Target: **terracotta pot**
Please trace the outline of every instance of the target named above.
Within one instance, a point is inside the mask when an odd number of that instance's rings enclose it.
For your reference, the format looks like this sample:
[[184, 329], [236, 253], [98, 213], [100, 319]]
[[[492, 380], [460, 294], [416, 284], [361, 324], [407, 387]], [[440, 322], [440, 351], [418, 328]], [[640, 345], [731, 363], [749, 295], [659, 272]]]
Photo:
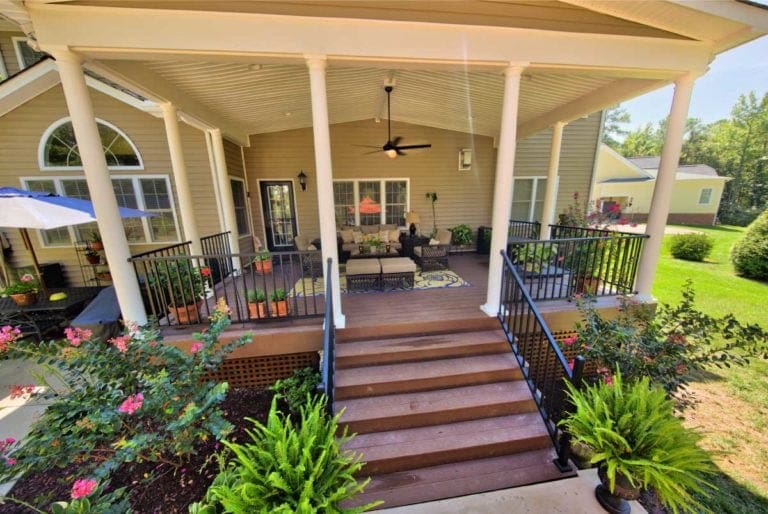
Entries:
[[98, 251], [99, 250], [103, 250], [104, 248], [103, 242], [99, 241], [93, 241], [89, 243], [89, 247], [94, 250]]
[[248, 305], [249, 317], [252, 319], [262, 319], [267, 317], [266, 306], [266, 302], [249, 302]]
[[108, 270], [107, 272], [100, 272], [95, 275], [98, 280], [104, 280], [111, 281], [112, 279], [111, 274]]
[[597, 291], [600, 283], [599, 279], [595, 277], [585, 276], [576, 276], [576, 293], [594, 295]]
[[92, 265], [96, 265], [100, 263], [101, 259], [101, 255], [96, 255], [90, 256], [92, 255], [86, 255], [86, 259], [88, 263]]
[[596, 487], [595, 492], [596, 499], [605, 510], [613, 514], [630, 514], [631, 508], [627, 500], [636, 500], [640, 494], [640, 488], [632, 486], [627, 477], [621, 474], [617, 474], [613, 493], [610, 492], [608, 480], [605, 469], [602, 465], [598, 470], [598, 476], [602, 483]]
[[272, 272], [272, 262], [270, 258], [266, 260], [257, 260], [253, 262], [256, 273], [261, 274], [268, 274]]
[[272, 317], [287, 317], [289, 312], [288, 300], [284, 300], [280, 301], [272, 301]]
[[189, 324], [200, 323], [201, 321], [199, 309], [201, 302], [179, 307], [173, 306], [169, 306], [169, 312], [174, 315], [179, 324]]
[[37, 292], [30, 292], [28, 293], [11, 294], [10, 296], [15, 303], [19, 306], [27, 306], [35, 304], [37, 301]]

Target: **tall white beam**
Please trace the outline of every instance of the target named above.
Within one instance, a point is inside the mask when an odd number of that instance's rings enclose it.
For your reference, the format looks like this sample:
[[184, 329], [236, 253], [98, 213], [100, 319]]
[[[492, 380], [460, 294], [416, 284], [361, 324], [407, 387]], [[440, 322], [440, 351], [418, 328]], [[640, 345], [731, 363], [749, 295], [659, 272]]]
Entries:
[[550, 238], [550, 229], [549, 225], [554, 222], [556, 203], [556, 199], [559, 187], [559, 165], [563, 131], [565, 124], [564, 122], [557, 122], [553, 127], [550, 151], [550, 157], [547, 178], [547, 182], [543, 207], [541, 224], [539, 237], [543, 240]]
[[[212, 147], [219, 193], [220, 193], [219, 199], [222, 209], [224, 220], [225, 230], [230, 232], [229, 238], [230, 244], [230, 248], [233, 254], [239, 254], [239, 234], [237, 225], [236, 216], [230, 179], [228, 173], [221, 129], [214, 129], [210, 131]], [[238, 259], [233, 259], [233, 265], [239, 270], [240, 264]]]
[[492, 232], [490, 250], [489, 270], [486, 303], [480, 307], [488, 316], [496, 316], [499, 311], [503, 262], [500, 252], [506, 250], [508, 235], [509, 219], [511, 214], [514, 167], [516, 148], [517, 117], [520, 92], [520, 82], [523, 66], [516, 64], [512, 64], [506, 68], [499, 147], [497, 154], [496, 172], [494, 188], [494, 199], [492, 215]]
[[117, 297], [124, 321], [143, 325], [148, 322], [135, 272], [128, 260], [131, 256], [108, 169], [91, 99], [87, 87], [82, 67], [82, 59], [76, 54], [69, 51], [60, 51], [53, 54], [57, 62], [66, 101], [83, 165], [85, 177], [92, 201]]
[[194, 203], [189, 183], [179, 127], [177, 110], [173, 104], [165, 103], [161, 105], [170, 155], [172, 168], [180, 210], [180, 214], [185, 238], [191, 242], [191, 250], [194, 255], [201, 255], [201, 249], [200, 238], [193, 207]]
[[693, 86], [697, 75], [689, 73], [675, 81], [675, 88], [658, 172], [647, 222], [646, 233], [649, 237], [645, 242], [640, 259], [636, 290], [640, 296], [650, 297], [660, 254], [664, 232], [669, 212], [672, 193], [680, 156]]
[[339, 277], [336, 228], [334, 206], [332, 165], [326, 87], [326, 60], [324, 56], [313, 56], [305, 59], [309, 70], [311, 97], [318, 202], [318, 218], [320, 222], [320, 235], [325, 283], [328, 284], [327, 269], [326, 263], [329, 258], [334, 262], [331, 271], [334, 318], [337, 327], [341, 328], [345, 327], [345, 318], [342, 310]]

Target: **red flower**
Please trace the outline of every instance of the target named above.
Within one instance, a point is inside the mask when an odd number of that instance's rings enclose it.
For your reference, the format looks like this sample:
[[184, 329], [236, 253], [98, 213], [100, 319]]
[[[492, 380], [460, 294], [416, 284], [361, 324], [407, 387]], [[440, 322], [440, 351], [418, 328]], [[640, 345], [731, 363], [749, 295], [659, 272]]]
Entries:
[[77, 499], [85, 497], [93, 493], [97, 486], [96, 480], [92, 479], [79, 479], [74, 482], [71, 494], [72, 499]]
[[201, 274], [202, 275], [207, 277], [211, 276], [211, 272], [210, 268], [206, 268], [201, 268], [200, 272]]
[[130, 415], [134, 414], [137, 410], [141, 408], [144, 398], [142, 393], [138, 393], [134, 395], [131, 395], [125, 400], [122, 403], [118, 408], [118, 412], [122, 413], [126, 413]]

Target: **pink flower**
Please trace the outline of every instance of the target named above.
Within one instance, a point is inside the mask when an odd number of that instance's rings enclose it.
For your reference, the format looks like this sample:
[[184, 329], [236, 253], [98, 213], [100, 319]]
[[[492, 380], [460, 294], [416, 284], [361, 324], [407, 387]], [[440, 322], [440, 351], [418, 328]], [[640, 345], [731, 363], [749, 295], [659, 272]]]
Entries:
[[30, 395], [34, 392], [35, 386], [34, 384], [23, 385], [15, 384], [8, 387], [11, 388], [10, 399], [14, 399], [22, 397], [26, 395]]
[[16, 459], [12, 458], [8, 457], [10, 458], [6, 458], [6, 463], [8, 466], [12, 466], [16, 464]]
[[123, 335], [110, 339], [109, 342], [113, 344], [122, 354], [127, 352], [128, 345], [131, 340], [131, 335]]
[[71, 495], [72, 499], [77, 499], [85, 497], [93, 493], [97, 486], [97, 481], [93, 479], [79, 479], [74, 482], [72, 489]]
[[155, 340], [151, 341], [147, 344], [151, 347], [154, 348], [158, 345], [157, 341], [153, 341]]
[[568, 361], [568, 365], [571, 370], [573, 370], [575, 365], [575, 359], [569, 359]]
[[136, 393], [138, 394], [131, 395], [125, 400], [122, 403], [118, 408], [118, 412], [133, 415], [142, 405], [144, 397], [142, 393]]
[[193, 354], [198, 352], [203, 349], [203, 345], [201, 342], [197, 341], [198, 342], [193, 343], [190, 348], [190, 352]]
[[24, 274], [24, 275], [20, 277], [21, 282], [30, 282], [34, 281], [34, 277], [30, 274]]
[[570, 346], [574, 344], [577, 340], [578, 339], [578, 335], [574, 335], [572, 336], [566, 337], [563, 341], [564, 345]]
[[0, 328], [0, 352], [3, 352], [7, 350], [11, 344], [17, 340], [21, 334], [20, 328], [7, 325]]
[[77, 347], [84, 341], [86, 341], [91, 338], [93, 334], [91, 330], [87, 329], [83, 329], [76, 327], [68, 327], [64, 329], [66, 337], [69, 341], [71, 345]]

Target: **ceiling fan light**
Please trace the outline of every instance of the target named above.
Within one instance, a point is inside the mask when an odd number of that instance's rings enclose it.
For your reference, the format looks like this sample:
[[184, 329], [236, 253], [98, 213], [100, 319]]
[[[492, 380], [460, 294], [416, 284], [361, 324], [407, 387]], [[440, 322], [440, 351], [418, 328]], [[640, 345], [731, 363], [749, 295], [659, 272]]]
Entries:
[[397, 157], [397, 151], [394, 149], [389, 149], [385, 151], [385, 153], [389, 158], [393, 159]]

